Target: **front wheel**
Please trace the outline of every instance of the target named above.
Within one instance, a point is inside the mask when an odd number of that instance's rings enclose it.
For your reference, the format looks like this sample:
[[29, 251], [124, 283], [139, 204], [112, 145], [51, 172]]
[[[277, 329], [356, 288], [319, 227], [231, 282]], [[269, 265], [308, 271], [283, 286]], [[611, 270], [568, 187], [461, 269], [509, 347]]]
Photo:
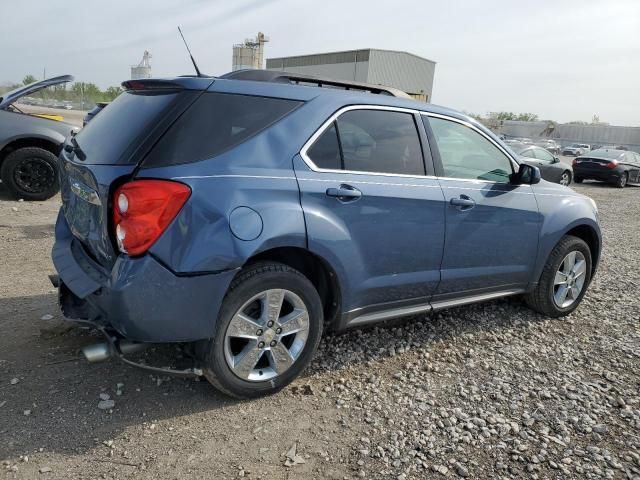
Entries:
[[3, 161], [0, 170], [0, 177], [12, 195], [26, 200], [43, 201], [55, 195], [59, 189], [59, 184], [56, 155], [39, 147], [24, 147], [11, 152]]
[[323, 319], [322, 303], [314, 286], [303, 274], [283, 264], [273, 262], [261, 262], [247, 268], [234, 279], [224, 300], [220, 312], [215, 336], [209, 343], [204, 356], [204, 376], [217, 388], [225, 394], [238, 398], [252, 398], [277, 392], [296, 378], [310, 362], [321, 338]]
[[591, 273], [592, 261], [590, 249], [586, 242], [575, 236], [567, 235], [555, 246], [548, 258], [537, 286], [533, 291], [525, 296], [525, 301], [532, 309], [551, 317], [561, 317], [567, 315], [576, 309], [584, 296], [591, 279]]
[[561, 185], [568, 186], [571, 184], [572, 177], [571, 172], [568, 171], [564, 171], [561, 176], [559, 182]]

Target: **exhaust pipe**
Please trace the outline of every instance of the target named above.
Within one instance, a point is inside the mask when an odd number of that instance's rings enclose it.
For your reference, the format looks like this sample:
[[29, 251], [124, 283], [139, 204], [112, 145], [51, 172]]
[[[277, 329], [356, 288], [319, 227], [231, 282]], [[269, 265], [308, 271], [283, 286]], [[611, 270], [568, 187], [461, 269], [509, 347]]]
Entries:
[[93, 363], [104, 361], [119, 353], [124, 354], [130, 354], [140, 352], [147, 348], [150, 344], [137, 343], [126, 340], [121, 340], [114, 343], [119, 351], [118, 353], [110, 343], [106, 342], [90, 345], [83, 348], [82, 352], [88, 362]]

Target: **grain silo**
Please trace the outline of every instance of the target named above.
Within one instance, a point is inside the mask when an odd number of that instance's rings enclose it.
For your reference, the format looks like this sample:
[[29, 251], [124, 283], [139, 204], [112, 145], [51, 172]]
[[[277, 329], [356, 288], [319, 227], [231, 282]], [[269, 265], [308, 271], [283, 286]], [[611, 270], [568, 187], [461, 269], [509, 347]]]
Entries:
[[264, 33], [259, 32], [255, 39], [245, 39], [244, 43], [233, 45], [232, 71], [249, 68], [254, 69], [263, 69], [264, 48], [264, 44], [270, 40]]
[[134, 80], [151, 78], [152, 75], [151, 70], [150, 60], [152, 56], [149, 51], [145, 50], [141, 62], [137, 65], [131, 67], [131, 79]]

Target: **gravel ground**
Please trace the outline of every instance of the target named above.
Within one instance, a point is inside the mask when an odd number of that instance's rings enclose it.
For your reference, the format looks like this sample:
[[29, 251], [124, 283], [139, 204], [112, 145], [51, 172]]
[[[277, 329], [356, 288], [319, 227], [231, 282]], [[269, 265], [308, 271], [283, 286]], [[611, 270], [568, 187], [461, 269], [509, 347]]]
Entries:
[[45, 275], [53, 270], [49, 257], [58, 198], [42, 203], [13, 202], [0, 194], [0, 326], [0, 471], [8, 478], [358, 478], [640, 478], [640, 334], [639, 279], [633, 261], [640, 245], [640, 188], [617, 189], [590, 183], [574, 187], [599, 202], [605, 245], [601, 266], [581, 307], [566, 319], [553, 320], [529, 311], [517, 298], [456, 309], [383, 327], [327, 337], [307, 374], [278, 395], [250, 402], [229, 401], [205, 382], [154, 375], [113, 361], [89, 366], [79, 358], [79, 348], [95, 340], [92, 332], [68, 328], [57, 313], [55, 293]]

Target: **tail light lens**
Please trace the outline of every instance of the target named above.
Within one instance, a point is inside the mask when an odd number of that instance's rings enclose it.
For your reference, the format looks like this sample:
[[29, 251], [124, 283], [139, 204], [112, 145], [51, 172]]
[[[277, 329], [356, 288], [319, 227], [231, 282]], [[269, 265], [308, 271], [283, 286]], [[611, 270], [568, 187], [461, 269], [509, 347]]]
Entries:
[[618, 165], [618, 161], [616, 160], [612, 160], [607, 164], [607, 168], [612, 169], [616, 168]]
[[572, 163], [573, 168], [574, 167], [579, 163], [577, 159], [574, 159]]
[[113, 200], [113, 221], [118, 248], [121, 252], [133, 256], [144, 254], [164, 231], [183, 206], [191, 194], [191, 190], [187, 185], [173, 181], [159, 180], [136, 180], [123, 185], [116, 190]]

